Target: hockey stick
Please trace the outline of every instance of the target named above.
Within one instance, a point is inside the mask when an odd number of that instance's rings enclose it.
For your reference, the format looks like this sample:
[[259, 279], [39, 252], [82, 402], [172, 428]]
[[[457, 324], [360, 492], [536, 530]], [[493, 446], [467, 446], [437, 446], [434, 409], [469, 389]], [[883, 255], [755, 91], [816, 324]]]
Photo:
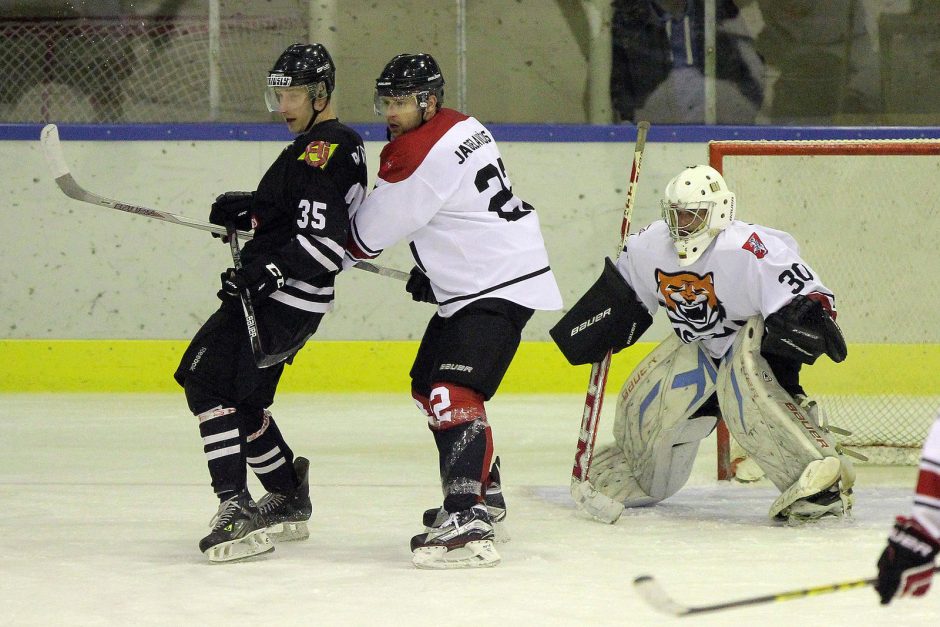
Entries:
[[[164, 211], [131, 204], [103, 197], [84, 189], [73, 177], [65, 160], [56, 125], [48, 124], [41, 131], [41, 147], [55, 181], [62, 192], [67, 196], [79, 201], [110, 208], [159, 220], [223, 235], [228, 234], [224, 227]], [[407, 282], [410, 275], [399, 270], [377, 266], [366, 262], [360, 262], [354, 267], [373, 273]], [[238, 230], [239, 237], [250, 239], [253, 234]]]
[[[239, 295], [243, 310], [249, 336], [252, 353], [258, 368], [266, 368], [277, 364], [287, 359], [297, 351], [297, 349], [270, 355], [264, 353], [261, 342], [253, 306], [249, 295], [246, 290], [240, 290]], [[241, 253], [238, 240], [238, 231], [233, 228], [227, 230], [228, 238], [234, 267], [236, 271], [242, 269]]]
[[[877, 578], [861, 579], [787, 591], [710, 605], [694, 606], [686, 606], [678, 603], [669, 596], [652, 576], [641, 576], [634, 579], [634, 587], [638, 593], [650, 606], [661, 612], [678, 617], [775, 602], [787, 601], [870, 586], [876, 584]], [[934, 567], [932, 573], [940, 572], [940, 567]]]
[[[597, 491], [589, 482], [589, 474], [592, 461], [599, 420], [612, 356], [609, 350], [601, 361], [593, 364], [586, 396], [570, 488], [571, 494], [577, 505], [602, 522], [613, 523], [618, 520], [624, 508], [622, 504]], [[648, 121], [642, 121], [637, 124], [637, 137], [621, 226], [620, 243], [616, 256], [622, 251], [627, 239], [634, 205], [639, 174], [647, 135], [650, 125]]]

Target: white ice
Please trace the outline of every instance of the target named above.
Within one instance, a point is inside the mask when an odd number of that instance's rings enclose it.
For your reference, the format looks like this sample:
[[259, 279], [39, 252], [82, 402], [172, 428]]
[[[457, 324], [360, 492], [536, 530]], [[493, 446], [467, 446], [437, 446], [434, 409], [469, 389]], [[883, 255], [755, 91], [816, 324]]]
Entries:
[[[794, 625], [937, 625], [940, 614], [940, 591], [881, 608], [871, 587], [678, 619], [655, 613], [635, 593], [630, 582], [638, 575], [653, 574], [680, 604], [698, 605], [870, 577], [894, 515], [909, 511], [916, 469], [860, 468], [854, 517], [848, 521], [791, 528], [772, 523], [765, 514], [776, 493], [769, 484], [743, 485], [714, 480], [714, 440], [705, 440], [690, 484], [659, 506], [627, 512], [615, 526], [594, 522], [576, 510], [567, 494], [583, 396], [497, 396], [488, 405], [508, 501], [511, 542], [497, 546], [504, 560], [496, 568], [439, 572], [415, 570], [410, 563], [409, 538], [420, 530], [421, 512], [441, 502], [434, 442], [408, 395], [283, 395], [271, 409], [295, 453], [310, 457], [314, 513], [309, 541], [279, 545], [271, 555], [242, 564], [210, 565], [196, 547], [218, 505], [210, 489], [196, 424], [181, 395], [0, 395], [0, 625], [474, 625]], [[599, 442], [610, 440], [610, 407], [603, 417]], [[252, 493], [260, 497], [260, 485], [252, 478]]]

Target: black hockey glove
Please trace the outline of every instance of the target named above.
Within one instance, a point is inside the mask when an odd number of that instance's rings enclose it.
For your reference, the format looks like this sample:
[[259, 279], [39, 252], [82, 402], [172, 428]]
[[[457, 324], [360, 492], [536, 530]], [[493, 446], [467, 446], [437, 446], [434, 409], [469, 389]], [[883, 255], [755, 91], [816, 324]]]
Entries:
[[433, 304], [437, 304], [435, 296], [433, 292], [429, 278], [415, 265], [410, 272], [410, 277], [406, 284], [406, 290], [416, 302], [423, 302]]
[[[225, 192], [217, 197], [211, 207], [209, 221], [213, 224], [224, 226], [232, 225], [238, 230], [246, 231], [253, 228], [251, 211], [253, 202], [254, 192]], [[214, 237], [225, 237], [214, 233]]]
[[274, 260], [267, 259], [254, 262], [245, 266], [240, 270], [229, 269], [221, 275], [221, 289], [216, 295], [223, 301], [231, 297], [238, 297], [243, 290], [247, 291], [252, 301], [256, 302], [265, 298], [285, 285], [284, 274]]
[[883, 605], [900, 596], [922, 596], [930, 589], [935, 558], [940, 548], [940, 544], [919, 524], [911, 518], [898, 517], [888, 539], [888, 544], [881, 555], [878, 564], [878, 575], [875, 587]]
[[765, 321], [765, 334], [761, 346], [762, 352], [768, 353], [812, 365], [820, 355], [827, 354], [833, 362], [839, 363], [846, 358], [847, 348], [840, 329], [818, 301], [799, 294], [776, 312], [767, 317]]

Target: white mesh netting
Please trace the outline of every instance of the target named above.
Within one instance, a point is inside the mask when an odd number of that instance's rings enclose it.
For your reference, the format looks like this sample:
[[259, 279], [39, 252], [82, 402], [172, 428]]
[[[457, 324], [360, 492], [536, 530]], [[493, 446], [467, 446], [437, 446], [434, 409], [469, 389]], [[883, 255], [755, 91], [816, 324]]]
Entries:
[[0, 118], [7, 122], [149, 122], [268, 121], [262, 100], [266, 73], [277, 57], [289, 44], [306, 39], [306, 20], [299, 10], [297, 15], [285, 14], [268, 17], [230, 16], [219, 20], [218, 97], [210, 102], [210, 22], [208, 17], [93, 19], [30, 19], [0, 20], [0, 108]]

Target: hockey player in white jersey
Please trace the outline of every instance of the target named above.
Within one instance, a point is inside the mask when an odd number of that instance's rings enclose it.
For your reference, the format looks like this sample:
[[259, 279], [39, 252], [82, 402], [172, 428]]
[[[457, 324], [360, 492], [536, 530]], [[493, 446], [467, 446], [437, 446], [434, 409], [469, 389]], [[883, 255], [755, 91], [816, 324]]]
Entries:
[[415, 300], [437, 303], [437, 311], [427, 326], [411, 371], [413, 398], [427, 419], [437, 446], [444, 499], [442, 507], [425, 512], [425, 532], [411, 539], [414, 565], [424, 568], [457, 568], [494, 565], [500, 559], [493, 545], [493, 524], [506, 514], [497, 489], [499, 467], [492, 464], [493, 441], [484, 404], [496, 391], [519, 345], [522, 330], [535, 310], [558, 310], [562, 304], [533, 207], [514, 194], [503, 161], [491, 134], [478, 120], [443, 106], [444, 80], [436, 61], [428, 54], [401, 54], [389, 61], [376, 82], [375, 111], [386, 119], [390, 141], [382, 150], [377, 184], [352, 218], [347, 264], [375, 257], [384, 249], [402, 240], [409, 242], [416, 265], [406, 288]]
[[919, 474], [915, 490], [912, 515], [908, 517], [898, 516], [889, 537], [887, 546], [883, 551], [878, 562], [878, 577], [875, 587], [884, 605], [898, 596], [924, 596], [930, 588], [937, 555], [940, 550], [940, 414], [938, 414], [924, 444], [919, 466]]
[[[800, 256], [795, 240], [786, 232], [736, 220], [736, 199], [717, 170], [703, 164], [685, 169], [665, 186], [661, 219], [629, 237], [615, 265], [608, 260], [601, 278], [550, 332], [572, 364], [598, 362], [609, 349], [620, 350], [636, 341], [652, 322], [651, 314], [663, 308], [675, 332], [640, 362], [620, 392], [614, 429], [615, 444], [596, 451], [588, 479], [601, 494], [628, 507], [654, 504], [676, 493], [688, 479], [699, 444], [716, 426], [719, 412], [736, 440], [781, 492], [768, 511], [772, 518], [793, 522], [847, 514], [853, 503], [854, 470], [821, 422], [819, 408], [799, 384], [800, 368], [825, 353], [836, 363], [846, 358], [846, 346], [836, 322], [835, 297]], [[639, 322], [639, 331], [625, 332]], [[590, 512], [591, 502], [580, 503]]]

